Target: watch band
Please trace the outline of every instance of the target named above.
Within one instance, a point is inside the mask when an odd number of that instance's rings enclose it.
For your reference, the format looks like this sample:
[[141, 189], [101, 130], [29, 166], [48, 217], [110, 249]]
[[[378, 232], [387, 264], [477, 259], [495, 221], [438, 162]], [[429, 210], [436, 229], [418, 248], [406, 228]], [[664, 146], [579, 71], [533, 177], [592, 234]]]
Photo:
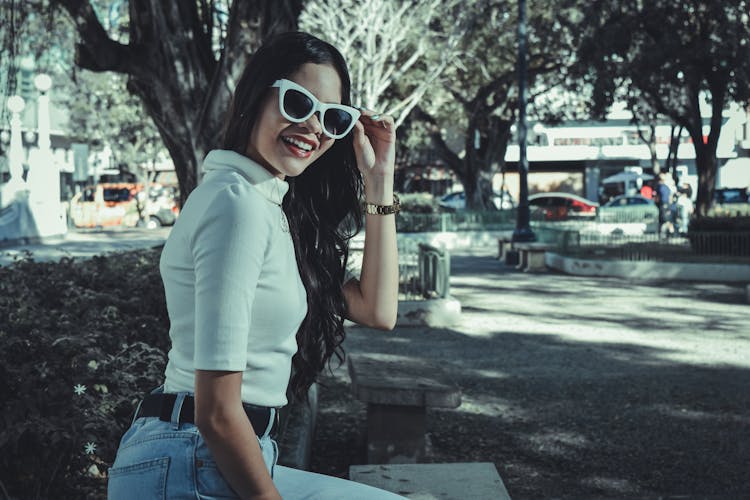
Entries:
[[378, 205], [370, 202], [365, 203], [365, 213], [372, 215], [386, 215], [398, 213], [400, 210], [400, 201], [397, 195], [395, 193], [393, 196], [393, 204], [389, 205]]

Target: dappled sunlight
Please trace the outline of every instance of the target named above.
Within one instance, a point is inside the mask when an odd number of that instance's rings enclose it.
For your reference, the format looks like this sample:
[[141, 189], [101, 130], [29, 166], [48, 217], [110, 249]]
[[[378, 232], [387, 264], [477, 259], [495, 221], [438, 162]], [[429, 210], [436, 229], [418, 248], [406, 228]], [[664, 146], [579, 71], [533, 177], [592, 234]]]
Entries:
[[638, 492], [638, 488], [630, 481], [626, 479], [597, 476], [592, 476], [582, 479], [581, 484], [604, 491], [609, 495], [619, 495]]
[[475, 397], [471, 395], [462, 395], [461, 405], [454, 411], [459, 411], [465, 413], [500, 418], [507, 422], [522, 421], [529, 417], [527, 412], [510, 401], [501, 397], [497, 397], [489, 395], [485, 395], [480, 398]]
[[564, 456], [569, 453], [571, 448], [584, 449], [593, 446], [585, 435], [577, 433], [561, 431], [544, 431], [544, 432], [529, 434], [522, 437], [534, 451], [538, 453], [553, 456]]
[[683, 419], [698, 422], [713, 422], [719, 419], [739, 424], [750, 425], [750, 416], [724, 411], [719, 412], [721, 413], [692, 409], [685, 407], [672, 406], [661, 404], [657, 404], [652, 406], [653, 411], [662, 415], [678, 419]]

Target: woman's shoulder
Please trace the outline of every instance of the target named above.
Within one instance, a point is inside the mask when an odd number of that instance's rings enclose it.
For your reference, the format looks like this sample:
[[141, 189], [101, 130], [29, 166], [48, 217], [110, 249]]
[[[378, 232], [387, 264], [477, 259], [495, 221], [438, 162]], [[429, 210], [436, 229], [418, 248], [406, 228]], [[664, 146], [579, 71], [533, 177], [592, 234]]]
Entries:
[[212, 207], [218, 209], [245, 208], [267, 208], [264, 197], [259, 193], [257, 189], [241, 175], [230, 171], [218, 171], [207, 174], [199, 185], [190, 196], [209, 202]]

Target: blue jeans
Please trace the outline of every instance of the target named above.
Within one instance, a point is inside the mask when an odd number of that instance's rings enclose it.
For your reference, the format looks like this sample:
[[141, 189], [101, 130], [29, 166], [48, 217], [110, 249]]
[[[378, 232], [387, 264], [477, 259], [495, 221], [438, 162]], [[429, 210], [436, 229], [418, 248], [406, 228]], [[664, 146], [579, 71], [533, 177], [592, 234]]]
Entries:
[[[189, 393], [180, 393], [170, 422], [163, 421], [156, 417], [141, 417], [134, 421], [121, 440], [114, 464], [109, 471], [108, 500], [126, 500], [189, 499], [194, 500], [235, 499], [239, 498], [222, 476], [206, 444], [195, 425], [188, 423], [177, 423], [182, 396]], [[342, 479], [276, 465], [278, 457], [278, 445], [269, 435], [271, 423], [263, 436], [258, 439], [265, 463], [277, 489], [284, 499], [348, 499], [367, 500], [404, 498], [397, 495], [365, 485]]]

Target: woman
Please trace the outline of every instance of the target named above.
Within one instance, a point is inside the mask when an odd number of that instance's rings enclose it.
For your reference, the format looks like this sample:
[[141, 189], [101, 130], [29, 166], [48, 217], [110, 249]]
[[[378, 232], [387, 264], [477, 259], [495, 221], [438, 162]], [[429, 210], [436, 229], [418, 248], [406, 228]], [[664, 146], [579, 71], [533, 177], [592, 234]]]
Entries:
[[[391, 329], [395, 323], [398, 285], [395, 216], [399, 206], [392, 190], [395, 155], [395, 128], [392, 118], [350, 107], [350, 84], [345, 62], [335, 47], [305, 33], [287, 33], [271, 39], [253, 55], [237, 86], [225, 130], [223, 149], [209, 152], [204, 162], [204, 180], [190, 195], [164, 247], [160, 263], [170, 321], [171, 348], [163, 386], [149, 394], [139, 406], [132, 425], [122, 439], [109, 477], [108, 498], [400, 498], [386, 492], [348, 481], [277, 466], [277, 445], [272, 439], [278, 408], [286, 404], [287, 383], [294, 394], [301, 398], [334, 353], [340, 359], [344, 317], [369, 326]], [[366, 199], [366, 238], [360, 279], [346, 279], [347, 239], [361, 228], [361, 191]]]

